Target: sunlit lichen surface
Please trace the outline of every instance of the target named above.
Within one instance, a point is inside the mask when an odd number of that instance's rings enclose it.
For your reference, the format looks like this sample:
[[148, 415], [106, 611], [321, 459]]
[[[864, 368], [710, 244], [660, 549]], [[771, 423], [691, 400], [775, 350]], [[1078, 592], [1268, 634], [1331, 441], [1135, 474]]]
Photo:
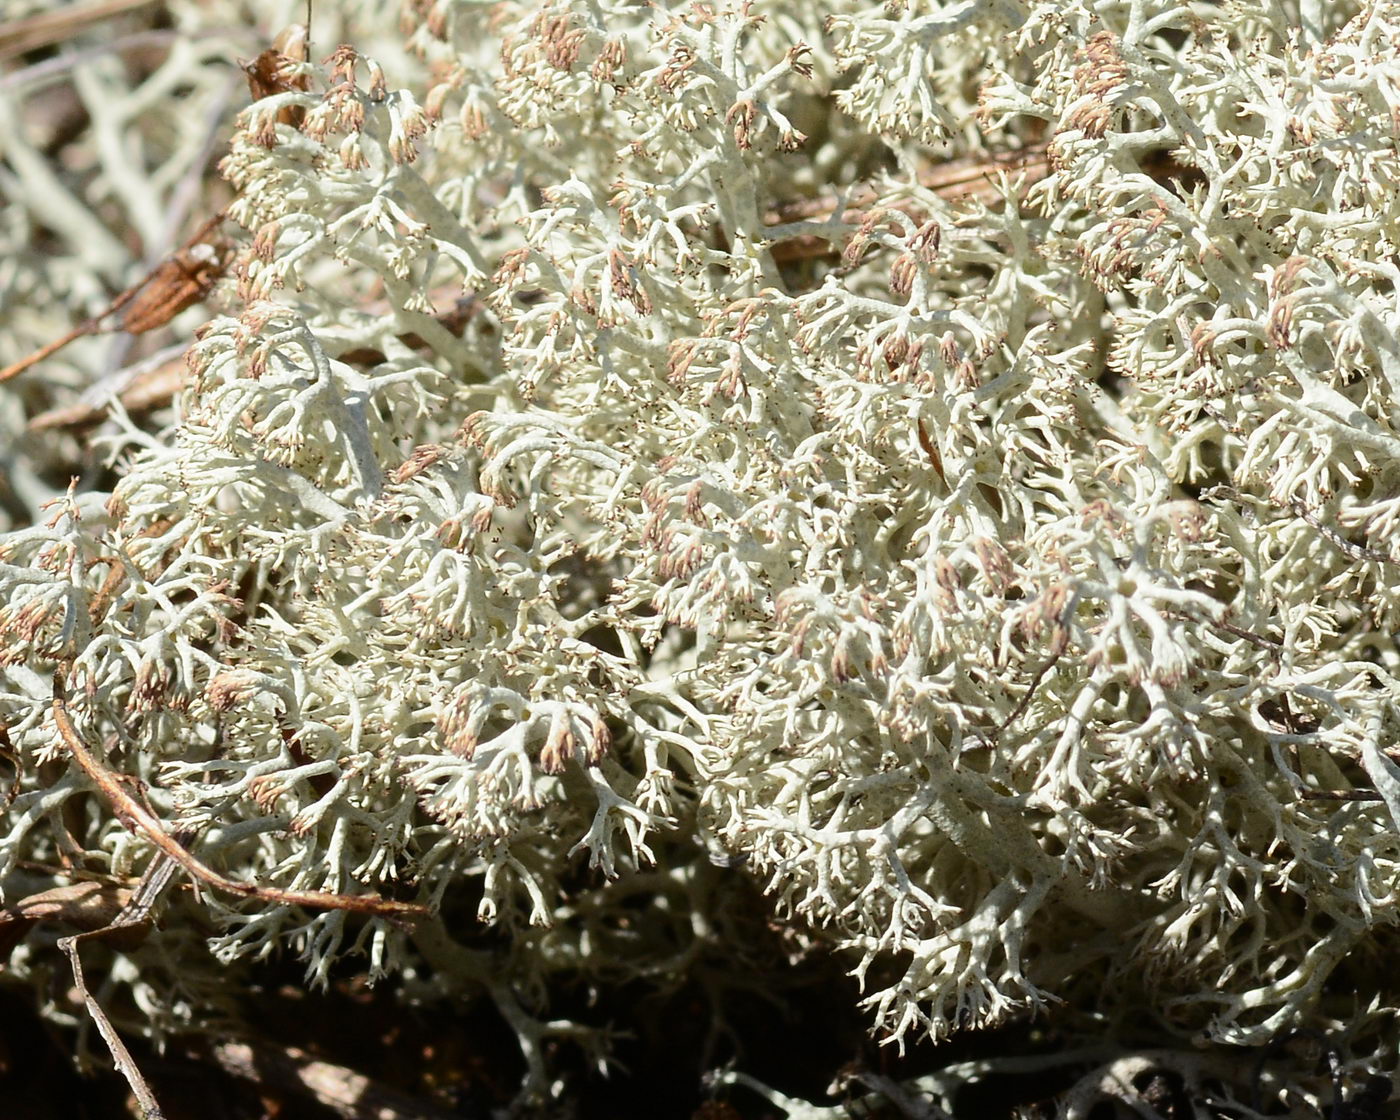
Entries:
[[[994, 0], [663, 5], [410, 0], [391, 15], [339, 13], [294, 87], [245, 107], [217, 149], [237, 256], [187, 354], [188, 375], [174, 408], [97, 429], [116, 471], [64, 493], [63, 436], [23, 433], [36, 411], [69, 402], [102, 371], [99, 339], [0, 387], [0, 424], [12, 442], [0, 556], [0, 727], [22, 779], [0, 832], [7, 901], [63, 881], [36, 866], [137, 874], [151, 854], [70, 763], [52, 716], [55, 669], [66, 673], [77, 730], [113, 771], [141, 778], [154, 813], [208, 865], [241, 882], [423, 902], [442, 915], [413, 926], [206, 893], [179, 901], [228, 963], [291, 949], [321, 978], [353, 947], [374, 976], [431, 973], [443, 996], [494, 998], [525, 1047], [528, 1094], [549, 1091], [543, 1040], [606, 1025], [550, 1017], [553, 983], [677, 982], [702, 952], [746, 953], [725, 882], [748, 876], [769, 896], [795, 953], [830, 945], [862, 977], [869, 1023], [894, 1043], [1041, 1014], [1132, 1020], [1181, 1047], [1260, 1045], [1295, 1027], [1351, 1033], [1354, 1077], [1395, 1066], [1389, 981], [1399, 860], [1400, 276], [1400, 9], [1393, 3]], [[34, 140], [2, 152], [5, 360], [55, 334], [55, 289], [101, 304], [133, 254], [105, 225], [119, 201], [156, 245], [163, 195], [202, 149], [173, 131], [184, 114], [102, 118], [89, 99], [92, 165], [47, 167]], [[211, 115], [248, 97], [204, 18], [175, 4], [185, 33], [163, 42], [172, 82]], [[160, 971], [123, 977], [159, 1032], [204, 1013]], [[1331, 1101], [1332, 1087], [1303, 1068], [1264, 1083], [1283, 1108]], [[13, 81], [0, 94], [0, 127], [19, 135], [28, 91]], [[79, 92], [121, 78], [100, 53], [67, 76]], [[163, 154], [127, 167], [138, 123]], [[1247, 1074], [1210, 1092], [1249, 1100]], [[20, 948], [11, 971], [38, 968], [40, 949]]]

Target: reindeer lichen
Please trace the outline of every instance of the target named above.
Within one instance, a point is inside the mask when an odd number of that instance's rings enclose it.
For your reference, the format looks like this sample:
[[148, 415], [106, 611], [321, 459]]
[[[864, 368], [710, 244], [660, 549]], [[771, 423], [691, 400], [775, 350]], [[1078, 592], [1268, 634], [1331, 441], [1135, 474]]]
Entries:
[[[1340, 1021], [1394, 1042], [1376, 970], [1394, 931], [1400, 851], [1400, 547], [1400, 306], [1399, 9], [1389, 2], [1185, 4], [1174, 0], [996, 0], [660, 5], [574, 0], [407, 0], [394, 65], [347, 44], [241, 114], [222, 164], [240, 244], [218, 315], [198, 332], [179, 409], [158, 432], [131, 433], [111, 492], [82, 487], [0, 537], [0, 721], [24, 775], [0, 841], [0, 872], [78, 849], [91, 866], [124, 874], [147, 849], [66, 764], [52, 714], [55, 670], [66, 679], [79, 732], [113, 770], [141, 777], [155, 812], [210, 868], [273, 888], [414, 900], [435, 912], [420, 923], [204, 894], [215, 954], [230, 962], [292, 947], [320, 979], [353, 947], [376, 976], [429, 964], [445, 992], [488, 992], [520, 1035], [535, 1092], [549, 1084], [541, 1040], [602, 1025], [547, 1019], [551, 983], [679, 978], [702, 952], [745, 950], [715, 876], [751, 876], [800, 943], [837, 949], [863, 983], [871, 1024], [893, 1042], [1001, 1023], [1063, 1004], [1111, 1016], [1146, 1009], [1176, 1036], [1244, 1046]], [[467, 946], [466, 913], [511, 935], [490, 950]], [[938, 178], [952, 164], [981, 168], [961, 185]]]

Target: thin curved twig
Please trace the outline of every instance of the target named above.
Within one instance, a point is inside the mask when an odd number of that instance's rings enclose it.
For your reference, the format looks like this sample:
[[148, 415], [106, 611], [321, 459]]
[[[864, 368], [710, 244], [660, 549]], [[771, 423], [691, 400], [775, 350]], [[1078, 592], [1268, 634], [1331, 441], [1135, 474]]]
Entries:
[[256, 898], [278, 905], [299, 906], [321, 910], [338, 910], [398, 919], [417, 919], [429, 915], [429, 908], [421, 904], [386, 899], [376, 895], [349, 895], [323, 891], [309, 891], [260, 886], [231, 879], [207, 867], [173, 838], [151, 812], [123, 788], [117, 776], [100, 762], [83, 741], [75, 728], [68, 710], [62, 668], [54, 676], [53, 716], [66, 750], [96, 787], [123, 825], [133, 832], [142, 834], [162, 852], [194, 878], [216, 890], [246, 898]]

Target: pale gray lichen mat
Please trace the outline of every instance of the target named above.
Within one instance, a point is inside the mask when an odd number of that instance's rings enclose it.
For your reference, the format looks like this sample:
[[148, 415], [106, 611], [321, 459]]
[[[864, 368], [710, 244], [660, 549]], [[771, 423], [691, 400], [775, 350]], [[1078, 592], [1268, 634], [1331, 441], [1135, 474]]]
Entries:
[[[549, 1021], [550, 984], [680, 978], [698, 951], [736, 933], [715, 876], [752, 876], [770, 897], [795, 946], [835, 946], [863, 978], [870, 1023], [895, 1041], [1043, 1013], [1144, 1014], [1175, 1039], [1259, 1045], [1294, 1027], [1349, 1030], [1389, 1073], [1396, 1039], [1388, 986], [1399, 864], [1400, 276], [1400, 9], [1394, 4], [1038, 0], [668, 5], [420, 1], [391, 23], [243, 111], [222, 163], [239, 254], [195, 343], [178, 407], [144, 429], [124, 421], [111, 491], [78, 488], [0, 536], [0, 725], [22, 778], [0, 836], [0, 872], [74, 859], [125, 876], [152, 852], [71, 763], [53, 717], [54, 671], [65, 674], [76, 731], [112, 771], [140, 778], [153, 811], [206, 865], [239, 882], [446, 907], [418, 924], [206, 892], [194, 903], [227, 962], [292, 948], [320, 978], [353, 946], [376, 975], [432, 966], [447, 990], [491, 993], [522, 1037], [537, 1091], [549, 1083], [539, 1040], [603, 1024]], [[201, 1015], [174, 984], [127, 976], [160, 1030]], [[477, 920], [511, 931], [493, 951], [463, 948]], [[1328, 1100], [1323, 1077], [1296, 1099]]]

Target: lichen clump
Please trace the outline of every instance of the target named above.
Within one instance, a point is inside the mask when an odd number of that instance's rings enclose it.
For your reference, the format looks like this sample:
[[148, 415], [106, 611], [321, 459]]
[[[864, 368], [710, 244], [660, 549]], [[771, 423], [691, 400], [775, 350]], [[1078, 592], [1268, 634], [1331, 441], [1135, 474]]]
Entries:
[[[1400, 364], [1395, 231], [1400, 228], [1400, 15], [1387, 3], [1183, 5], [1169, 0], [706, 4], [416, 2], [402, 16], [422, 72], [394, 73], [349, 45], [242, 114], [223, 166], [244, 240], [218, 316], [193, 344], [179, 418], [127, 458], [111, 494], [79, 493], [0, 541], [0, 720], [27, 777], [9, 809], [0, 865], [53, 857], [63, 805], [89, 788], [77, 770], [40, 782], [41, 762], [62, 757], [50, 712], [56, 664], [67, 673], [79, 728], [115, 769], [140, 776], [162, 820], [227, 875], [289, 889], [393, 895], [459, 915], [416, 926], [205, 895], [225, 960], [294, 946], [320, 977], [353, 944], [380, 974], [427, 958], [447, 985], [491, 992], [543, 1073], [537, 1046], [552, 977], [670, 978], [731, 931], [716, 873], [756, 878], [799, 944], [837, 947], [864, 981], [871, 1022], [893, 1040], [998, 1023], [1067, 999], [1109, 1015], [1144, 1007], [1180, 1036], [1259, 1045], [1287, 1028], [1352, 1017], [1379, 1033], [1389, 1021], [1336, 978], [1379, 954], [1397, 920], [1400, 578]], [[90, 804], [80, 840], [88, 858], [124, 870], [147, 848]], [[513, 936], [490, 954], [459, 944], [462, 899]]]

